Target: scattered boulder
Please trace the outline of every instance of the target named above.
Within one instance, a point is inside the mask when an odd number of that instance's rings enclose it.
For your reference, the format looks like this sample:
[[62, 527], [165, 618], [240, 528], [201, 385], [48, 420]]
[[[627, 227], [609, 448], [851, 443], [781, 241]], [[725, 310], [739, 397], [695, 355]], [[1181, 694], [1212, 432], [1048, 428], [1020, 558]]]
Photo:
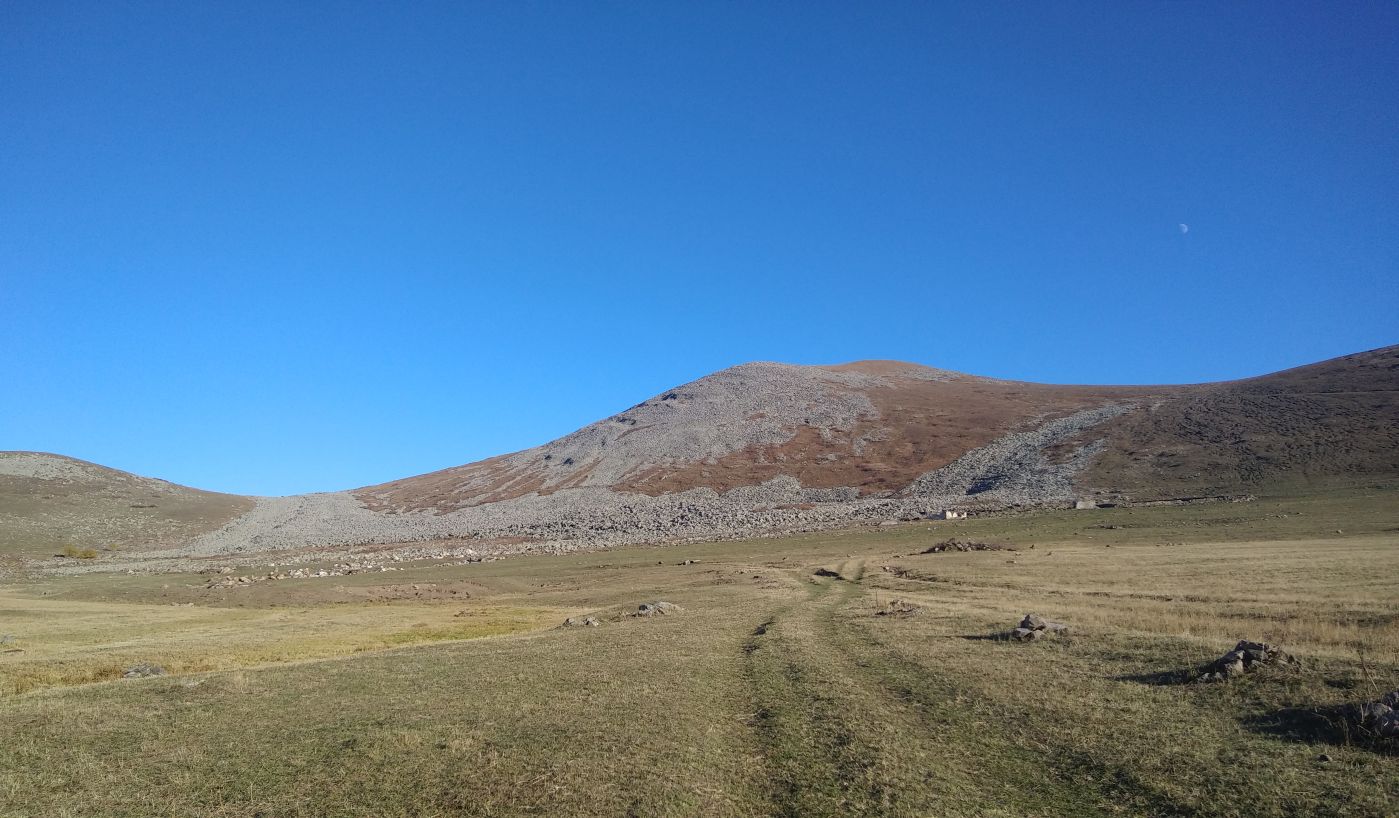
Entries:
[[587, 616], [583, 617], [569, 617], [563, 622], [563, 627], [597, 627], [601, 624], [598, 619], [592, 616]]
[[149, 663], [140, 663], [124, 671], [123, 678], [143, 678], [166, 675], [165, 668]]
[[921, 609], [921, 607], [902, 599], [896, 599], [891, 601], [875, 613], [876, 616], [892, 616], [907, 617], [917, 614]]
[[951, 551], [962, 552], [1015, 550], [1009, 546], [998, 544], [952, 538], [935, 544], [917, 553], [930, 554], [947, 552]]
[[820, 577], [826, 577], [838, 579], [842, 579], [842, 578], [839, 572], [825, 568], [819, 568], [813, 572], [813, 576]]
[[1297, 660], [1280, 647], [1264, 643], [1240, 640], [1235, 647], [1213, 662], [1206, 666], [1196, 681], [1203, 683], [1226, 681], [1267, 666], [1288, 666], [1297, 664]]
[[634, 616], [648, 617], [658, 615], [666, 615], [681, 611], [680, 606], [664, 601], [657, 601], [653, 602], [640, 604]]
[[1069, 627], [1065, 624], [1049, 620], [1037, 614], [1027, 613], [1018, 625], [1007, 633], [1007, 638], [1013, 641], [1037, 641], [1050, 634], [1055, 635], [1068, 635], [1070, 631]]

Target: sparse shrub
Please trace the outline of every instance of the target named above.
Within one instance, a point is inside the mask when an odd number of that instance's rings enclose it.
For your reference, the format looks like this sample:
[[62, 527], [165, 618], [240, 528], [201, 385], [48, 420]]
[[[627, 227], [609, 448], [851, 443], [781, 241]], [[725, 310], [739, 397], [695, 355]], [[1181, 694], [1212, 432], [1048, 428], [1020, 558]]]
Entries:
[[80, 549], [72, 545], [65, 545], [62, 550], [62, 555], [69, 558], [86, 560], [95, 559], [98, 555], [96, 549], [90, 548]]

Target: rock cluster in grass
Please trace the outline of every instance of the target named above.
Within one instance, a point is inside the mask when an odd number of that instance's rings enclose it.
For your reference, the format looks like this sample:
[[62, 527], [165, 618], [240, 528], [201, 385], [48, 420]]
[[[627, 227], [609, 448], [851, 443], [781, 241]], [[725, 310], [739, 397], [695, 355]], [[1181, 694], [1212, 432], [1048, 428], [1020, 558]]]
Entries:
[[1068, 635], [1070, 630], [1067, 625], [1046, 619], [1034, 613], [1027, 613], [1016, 628], [1012, 629], [1007, 635], [1011, 641], [1036, 641], [1043, 638], [1047, 635]]
[[582, 617], [568, 617], [563, 624], [564, 627], [597, 627], [601, 624], [599, 620], [592, 616], [586, 616]]
[[141, 663], [126, 669], [123, 674], [123, 678], [143, 678], [167, 675], [164, 668], [151, 663]]
[[1226, 681], [1269, 666], [1288, 666], [1297, 664], [1297, 660], [1280, 647], [1264, 643], [1240, 640], [1235, 647], [1208, 665], [1195, 681], [1204, 683]]
[[920, 554], [933, 554], [953, 551], [958, 552], [995, 551], [1010, 550], [1015, 550], [1014, 548], [1004, 545], [952, 538], [935, 544], [917, 553]]
[[922, 608], [917, 605], [902, 599], [894, 599], [889, 602], [883, 607], [876, 611], [876, 616], [887, 616], [906, 617], [916, 615]]
[[1388, 693], [1376, 700], [1351, 706], [1349, 713], [1352, 721], [1363, 729], [1383, 739], [1399, 741], [1399, 689]]
[[649, 617], [657, 615], [666, 615], [678, 612], [682, 610], [679, 606], [669, 602], [663, 601], [654, 601], [656, 602], [643, 603], [639, 605], [637, 611], [632, 614], [632, 616]]

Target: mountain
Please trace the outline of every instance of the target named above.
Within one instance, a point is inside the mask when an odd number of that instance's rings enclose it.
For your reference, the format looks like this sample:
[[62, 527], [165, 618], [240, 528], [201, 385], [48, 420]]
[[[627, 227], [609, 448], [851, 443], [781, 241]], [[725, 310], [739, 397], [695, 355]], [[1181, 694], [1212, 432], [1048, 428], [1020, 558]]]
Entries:
[[[1060, 386], [988, 379], [898, 362], [870, 361], [837, 366], [797, 366], [762, 362], [734, 367], [666, 392], [546, 445], [472, 464], [361, 489], [354, 495], [377, 511], [447, 511], [574, 488], [595, 487], [654, 496], [704, 487], [724, 492], [788, 476], [807, 489], [846, 490], [862, 497], [925, 493], [973, 495], [1017, 482], [1013, 467], [1044, 468], [1083, 455], [1073, 479], [1073, 492], [1161, 495], [1257, 490], [1272, 485], [1399, 473], [1399, 345], [1243, 381], [1184, 386], [1126, 387]], [[1002, 457], [938, 481], [935, 473], [999, 442], [1038, 449], [1047, 464]], [[1012, 437], [1039, 431], [1035, 441]]]
[[546, 445], [445, 470], [350, 491], [255, 500], [201, 492], [54, 456], [13, 453], [0, 456], [0, 531], [7, 538], [183, 544], [178, 553], [192, 556], [318, 546], [469, 540], [473, 549], [512, 550], [755, 535], [888, 519], [914, 519], [942, 509], [1064, 506], [1083, 496], [1122, 502], [1336, 484], [1399, 477], [1399, 345], [1241, 381], [1180, 386], [1063, 386], [997, 380], [887, 360], [818, 367], [752, 362], [666, 391]]
[[149, 548], [180, 545], [215, 529], [253, 508], [253, 499], [202, 491], [54, 454], [9, 451], [0, 453], [0, 555], [46, 556], [66, 546], [103, 551], [133, 547]]
[[919, 478], [1011, 433], [1088, 410], [1158, 399], [1170, 390], [1126, 387], [1068, 387], [1001, 381], [897, 362], [869, 361], [836, 366], [803, 366], [757, 362], [730, 368], [666, 392], [543, 446], [447, 470], [357, 490], [356, 496], [372, 509], [384, 511], [445, 511], [569, 489], [596, 488], [654, 496], [700, 488], [726, 492], [788, 476], [805, 488], [835, 490], [862, 497], [902, 491]]

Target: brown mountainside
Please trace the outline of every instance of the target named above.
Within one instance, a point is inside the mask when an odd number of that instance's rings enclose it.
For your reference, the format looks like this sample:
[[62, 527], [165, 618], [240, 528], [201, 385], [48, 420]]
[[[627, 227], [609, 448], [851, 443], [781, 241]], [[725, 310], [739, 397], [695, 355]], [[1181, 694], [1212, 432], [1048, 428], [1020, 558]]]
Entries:
[[725, 491], [787, 475], [809, 488], [850, 487], [863, 496], [889, 494], [981, 447], [1083, 410], [1112, 405], [1131, 407], [1117, 418], [1092, 426], [1047, 452], [1065, 455], [1098, 442], [1104, 449], [1078, 477], [1080, 488], [1148, 495], [1254, 490], [1271, 484], [1341, 480], [1399, 473], [1399, 349], [1389, 347], [1260, 377], [1231, 382], [1178, 386], [1063, 386], [995, 380], [885, 360], [822, 367], [758, 363], [731, 368], [669, 391], [544, 446], [438, 472], [361, 489], [355, 495], [376, 510], [450, 510], [528, 495], [589, 486], [655, 495], [702, 487]]

